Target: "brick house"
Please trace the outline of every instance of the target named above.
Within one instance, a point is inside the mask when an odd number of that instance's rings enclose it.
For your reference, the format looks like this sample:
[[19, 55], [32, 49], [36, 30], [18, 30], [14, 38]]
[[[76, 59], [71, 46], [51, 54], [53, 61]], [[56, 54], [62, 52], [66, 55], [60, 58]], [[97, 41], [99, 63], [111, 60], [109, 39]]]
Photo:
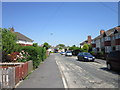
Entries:
[[102, 30], [100, 31], [100, 35], [93, 39], [92, 43], [93, 51], [97, 52], [102, 51], [105, 53], [108, 53], [115, 50], [120, 50], [120, 26], [117, 26], [117, 27], [110, 29], [106, 31]]
[[90, 34], [87, 38], [87, 40], [86, 40], [81, 43], [80, 44], [81, 49], [84, 45], [85, 44], [91, 44], [92, 40]]
[[17, 38], [17, 42], [15, 42], [23, 46], [32, 46], [33, 44], [33, 40], [18, 32], [15, 32], [13, 27], [9, 30], [12, 32], [16, 34]]

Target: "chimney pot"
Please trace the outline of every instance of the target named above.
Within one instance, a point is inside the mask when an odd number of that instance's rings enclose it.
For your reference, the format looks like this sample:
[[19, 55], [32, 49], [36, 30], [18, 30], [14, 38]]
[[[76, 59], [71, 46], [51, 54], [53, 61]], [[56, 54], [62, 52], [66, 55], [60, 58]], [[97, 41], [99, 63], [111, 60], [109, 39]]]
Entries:
[[105, 31], [104, 30], [100, 30], [100, 35], [104, 34]]
[[89, 34], [88, 39], [88, 43], [91, 44], [91, 36]]
[[12, 32], [14, 32], [14, 28], [13, 27], [9, 30]]

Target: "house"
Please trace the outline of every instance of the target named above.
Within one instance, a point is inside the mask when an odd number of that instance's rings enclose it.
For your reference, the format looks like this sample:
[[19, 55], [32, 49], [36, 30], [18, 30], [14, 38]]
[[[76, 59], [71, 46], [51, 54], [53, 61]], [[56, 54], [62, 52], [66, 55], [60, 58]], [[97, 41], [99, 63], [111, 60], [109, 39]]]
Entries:
[[13, 27], [9, 30], [12, 32], [16, 34], [17, 38], [17, 42], [15, 42], [23, 46], [32, 46], [33, 44], [33, 40], [22, 34], [18, 32], [15, 32]]
[[92, 40], [90, 34], [87, 38], [87, 40], [86, 40], [81, 43], [80, 44], [81, 49], [84, 45], [85, 44], [91, 44]]
[[52, 46], [46, 51], [53, 52], [54, 52], [54, 47]]
[[92, 43], [92, 47], [93, 51], [97, 52], [101, 52], [101, 51], [105, 53], [108, 53], [115, 50], [120, 50], [120, 26], [117, 26], [117, 27], [110, 29], [106, 31], [102, 30], [100, 31], [100, 35], [93, 39]]

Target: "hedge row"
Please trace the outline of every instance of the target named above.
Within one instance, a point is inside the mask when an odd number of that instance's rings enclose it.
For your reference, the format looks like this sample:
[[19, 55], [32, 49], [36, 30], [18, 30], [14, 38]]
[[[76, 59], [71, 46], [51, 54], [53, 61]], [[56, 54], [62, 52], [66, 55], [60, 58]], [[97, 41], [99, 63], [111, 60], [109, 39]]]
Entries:
[[29, 53], [30, 57], [27, 59], [32, 60], [33, 60], [33, 64], [34, 68], [37, 68], [42, 60], [43, 62], [46, 57], [46, 49], [43, 47], [35, 46], [37, 47], [31, 46], [23, 46], [21, 50], [25, 50], [24, 51]]

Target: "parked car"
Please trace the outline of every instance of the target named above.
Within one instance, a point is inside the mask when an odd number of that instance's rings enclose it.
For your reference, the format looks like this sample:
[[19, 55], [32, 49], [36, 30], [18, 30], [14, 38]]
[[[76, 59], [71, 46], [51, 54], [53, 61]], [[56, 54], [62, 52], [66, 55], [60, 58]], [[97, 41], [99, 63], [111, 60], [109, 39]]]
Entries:
[[108, 69], [111, 70], [113, 69], [120, 70], [120, 51], [113, 51], [115, 52], [110, 52], [107, 56], [106, 60], [107, 60], [106, 64]]
[[94, 61], [95, 59], [95, 57], [89, 53], [85, 52], [82, 52], [77, 55], [78, 60], [89, 61]]
[[70, 51], [66, 51], [65, 54], [65, 56], [72, 56], [72, 52]]
[[61, 55], [65, 55], [65, 52], [60, 52]]

